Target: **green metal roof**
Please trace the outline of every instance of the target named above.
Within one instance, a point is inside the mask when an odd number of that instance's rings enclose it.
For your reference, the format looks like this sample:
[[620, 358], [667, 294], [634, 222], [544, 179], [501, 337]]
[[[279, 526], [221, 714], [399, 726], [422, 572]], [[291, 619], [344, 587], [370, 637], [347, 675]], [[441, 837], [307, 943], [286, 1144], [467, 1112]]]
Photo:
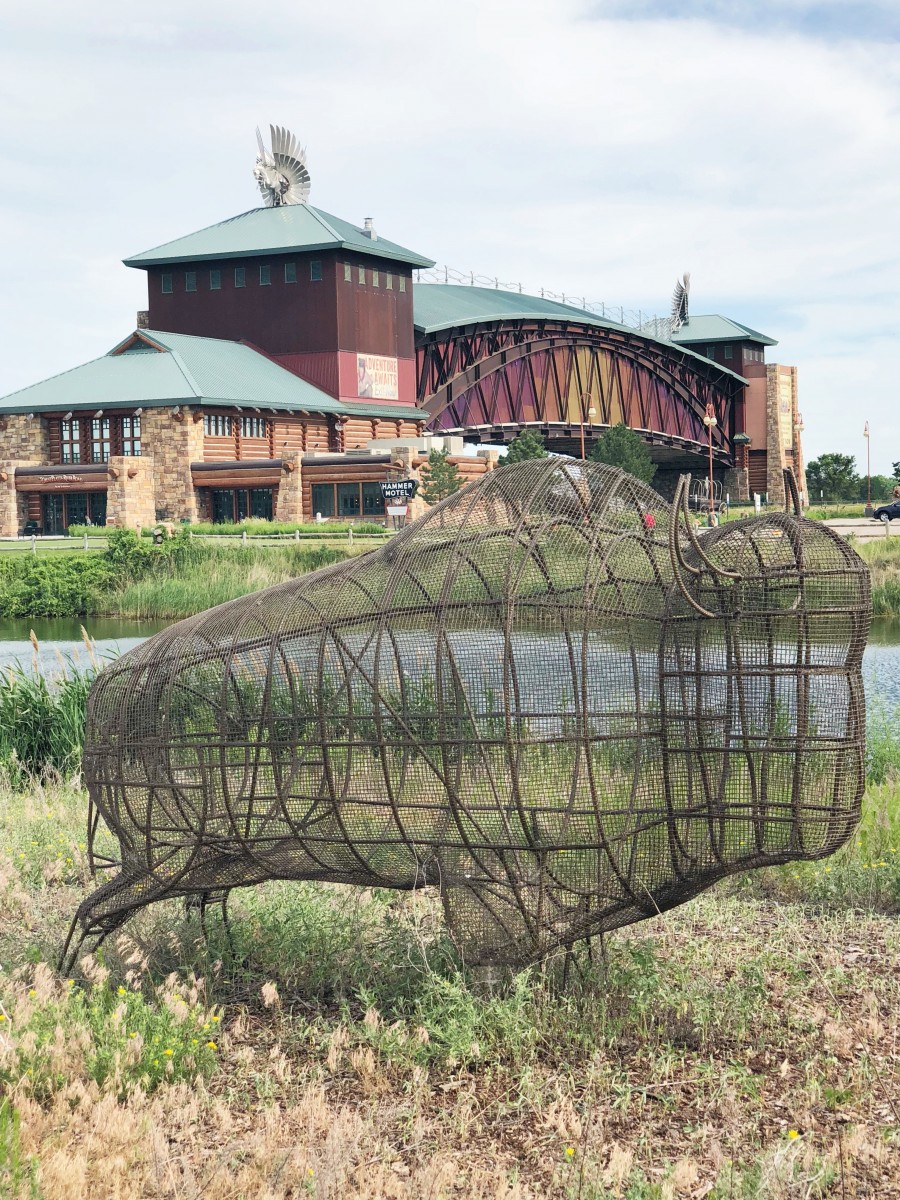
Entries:
[[345, 248], [417, 267], [433, 267], [433, 261], [382, 237], [370, 238], [362, 228], [306, 204], [297, 204], [270, 208], [257, 208], [125, 259], [125, 265], [140, 268], [156, 265], [203, 260], [262, 256], [274, 253], [325, 251]]
[[342, 403], [247, 345], [231, 341], [140, 329], [101, 357], [0, 399], [0, 412], [46, 412], [135, 406], [154, 407], [178, 404], [202, 404], [324, 413], [424, 419], [421, 409], [408, 405], [395, 406]]
[[672, 341], [679, 344], [689, 343], [693, 344], [732, 341], [751, 341], [767, 346], [778, 345], [777, 341], [741, 323], [718, 314], [694, 315], [676, 332], [672, 333]]
[[[460, 326], [512, 319], [553, 319], [601, 328], [618, 330], [666, 346], [672, 344], [653, 336], [646, 331], [617, 323], [587, 310], [538, 297], [495, 289], [453, 284], [437, 284], [415, 283], [413, 288], [414, 300], [414, 322], [417, 334], [422, 335]], [[713, 362], [684, 344], [678, 344], [680, 351], [746, 383], [743, 377], [721, 364]]]
[[606, 328], [623, 329], [628, 328], [589, 311], [543, 298], [497, 289], [464, 285], [416, 283], [414, 287], [414, 322], [417, 332], [425, 334], [447, 328], [470, 324], [512, 319], [555, 319]]

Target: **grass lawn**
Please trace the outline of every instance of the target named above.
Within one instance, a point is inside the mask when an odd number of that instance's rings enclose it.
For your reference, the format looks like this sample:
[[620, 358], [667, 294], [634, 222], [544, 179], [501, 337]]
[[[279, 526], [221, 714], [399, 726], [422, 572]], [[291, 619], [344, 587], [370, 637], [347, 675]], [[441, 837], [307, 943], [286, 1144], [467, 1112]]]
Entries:
[[389, 1197], [665, 1200], [679, 1196], [739, 1200], [900, 1195], [900, 922], [900, 794], [891, 757], [874, 758], [864, 820], [854, 842], [825, 863], [790, 866], [733, 880], [673, 912], [580, 949], [564, 983], [560, 960], [523, 973], [494, 995], [482, 995], [446, 940], [436, 896], [276, 882], [234, 895], [232, 947], [212, 914], [208, 947], [196, 920], [174, 901], [145, 912], [66, 981], [52, 971], [71, 912], [90, 887], [85, 861], [86, 796], [77, 786], [34, 786], [24, 794], [5, 789], [0, 804], [0, 1196], [56, 1197], [363, 1198]]

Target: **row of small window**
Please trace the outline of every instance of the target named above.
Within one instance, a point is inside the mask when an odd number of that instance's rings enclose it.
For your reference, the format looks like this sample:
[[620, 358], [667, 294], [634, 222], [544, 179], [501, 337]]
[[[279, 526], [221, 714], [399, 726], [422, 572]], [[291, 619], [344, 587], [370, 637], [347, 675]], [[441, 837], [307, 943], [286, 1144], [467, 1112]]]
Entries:
[[[357, 283], [361, 285], [366, 285], [368, 279], [372, 287], [381, 287], [381, 277], [382, 273], [375, 269], [369, 270], [367, 276], [367, 268], [361, 265], [356, 268]], [[345, 263], [343, 267], [345, 282], [353, 282], [354, 269], [351, 264]], [[390, 272], [384, 272], [384, 285], [387, 290], [394, 290], [394, 275]], [[402, 293], [406, 293], [406, 278], [402, 275], [397, 277], [398, 290]]]
[[[356, 269], [357, 283], [364, 285], [369, 281], [372, 287], [380, 287], [382, 273], [384, 277], [384, 285], [387, 290], [394, 290], [394, 275], [390, 272], [381, 273], [377, 270], [369, 270], [359, 265]], [[198, 271], [184, 271], [184, 291], [190, 293], [198, 292]], [[208, 273], [208, 287], [210, 291], [222, 289], [222, 269], [211, 269]], [[268, 263], [258, 266], [258, 281], [260, 286], [270, 286], [272, 282], [271, 267]], [[322, 260], [309, 260], [309, 278], [311, 282], [322, 281]], [[247, 268], [242, 266], [233, 268], [234, 288], [244, 288], [247, 283]], [[173, 294], [175, 289], [173, 272], [161, 274], [161, 294]], [[297, 264], [293, 262], [284, 263], [284, 284], [293, 284], [297, 282]], [[344, 264], [344, 282], [353, 282], [354, 270], [351, 264]], [[397, 279], [399, 292], [406, 293], [406, 278], [400, 275]]]
[[[196, 292], [198, 288], [198, 271], [184, 271], [184, 290], [189, 293]], [[208, 290], [220, 290], [222, 286], [222, 272], [219, 268], [208, 271]], [[258, 280], [260, 286], [270, 286], [272, 281], [270, 264], [261, 264], [258, 268]], [[247, 281], [247, 268], [235, 266], [233, 274], [234, 288], [245, 288]], [[297, 263], [290, 262], [284, 264], [284, 282], [289, 285], [297, 282]], [[309, 265], [309, 277], [312, 282], [322, 281], [322, 269], [321, 260], [310, 260]], [[170, 273], [161, 273], [161, 290], [163, 294], [172, 294], [174, 290], [174, 275]]]
[[[743, 361], [764, 362], [764, 351], [743, 348]], [[725, 360], [731, 360], [733, 357], [733, 347], [729, 343], [721, 347], [722, 351], [722, 355]], [[716, 359], [717, 346], [709, 344], [706, 348], [706, 358]]]
[[113, 452], [129, 456], [141, 456], [141, 418], [137, 416], [126, 416], [118, 418], [103, 417], [91, 419], [89, 431], [85, 429], [86, 422], [79, 419], [63, 420], [60, 424], [61, 448], [61, 463], [106, 463]]
[[238, 420], [229, 415], [215, 414], [204, 414], [204, 432], [207, 436], [216, 437], [232, 437], [238, 429], [242, 438], [267, 439], [269, 434], [269, 423], [267, 419], [259, 417], [242, 417]]

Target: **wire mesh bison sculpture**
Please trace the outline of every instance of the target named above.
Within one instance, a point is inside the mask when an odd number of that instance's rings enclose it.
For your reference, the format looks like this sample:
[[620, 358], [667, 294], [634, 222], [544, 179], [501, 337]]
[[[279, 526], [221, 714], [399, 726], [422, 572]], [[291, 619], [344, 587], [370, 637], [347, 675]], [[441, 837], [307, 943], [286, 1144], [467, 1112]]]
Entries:
[[176, 623], [104, 669], [90, 695], [85, 759], [92, 861], [99, 815], [120, 841], [118, 872], [81, 904], [72, 929], [102, 938], [142, 906], [170, 896], [224, 897], [233, 888], [273, 879], [317, 880], [400, 889], [439, 887], [449, 929], [469, 963], [522, 966], [561, 946], [671, 909], [732, 872], [830, 854], [849, 837], [858, 819], [864, 780], [864, 701], [861, 666], [871, 610], [869, 571], [850, 546], [822, 524], [779, 512], [728, 523], [697, 537], [688, 516], [686, 475], [671, 505], [637, 479], [606, 465], [554, 457], [499, 468], [437, 505], [379, 549]]

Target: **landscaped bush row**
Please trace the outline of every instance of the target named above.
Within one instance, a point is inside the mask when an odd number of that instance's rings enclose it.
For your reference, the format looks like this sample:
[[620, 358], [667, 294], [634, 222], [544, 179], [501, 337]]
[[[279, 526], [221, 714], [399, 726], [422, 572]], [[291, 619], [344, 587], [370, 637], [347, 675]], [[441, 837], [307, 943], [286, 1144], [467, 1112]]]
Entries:
[[[375, 521], [343, 522], [327, 521], [319, 523], [304, 523], [261, 520], [246, 520], [238, 523], [212, 523], [204, 522], [182, 526], [181, 530], [200, 535], [239, 535], [246, 532], [248, 536], [283, 535], [297, 532], [326, 537], [346, 536], [351, 528], [355, 537], [386, 537], [385, 526]], [[86, 534], [90, 537], [110, 537], [122, 532], [114, 527], [74, 526], [68, 527], [68, 537], [81, 538]], [[142, 537], [151, 538], [156, 526], [147, 526], [141, 530]]]
[[288, 543], [276, 546], [256, 546], [249, 552], [241, 547], [204, 544], [200, 539], [191, 539], [184, 530], [159, 546], [129, 530], [111, 531], [106, 549], [89, 555], [49, 552], [38, 555], [11, 554], [0, 557], [0, 617], [21, 618], [98, 615], [176, 618], [191, 615], [218, 603], [289, 579], [347, 557], [344, 549]]

